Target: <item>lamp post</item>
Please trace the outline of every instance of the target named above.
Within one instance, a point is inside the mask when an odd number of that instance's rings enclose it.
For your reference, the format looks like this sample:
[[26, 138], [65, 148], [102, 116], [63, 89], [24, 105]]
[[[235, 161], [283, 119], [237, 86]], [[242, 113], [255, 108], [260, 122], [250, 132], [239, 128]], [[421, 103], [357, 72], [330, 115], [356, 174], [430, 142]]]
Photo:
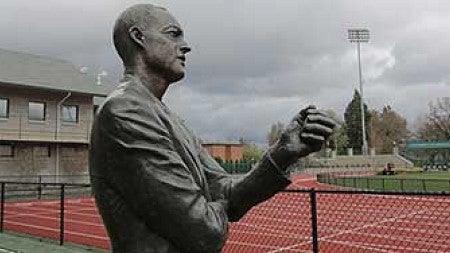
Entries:
[[348, 40], [352, 43], [357, 43], [357, 51], [358, 69], [359, 77], [360, 93], [361, 101], [360, 101], [362, 132], [362, 140], [363, 144], [362, 149], [362, 155], [368, 155], [368, 149], [366, 137], [365, 122], [365, 118], [363, 92], [362, 70], [361, 70], [360, 47], [360, 43], [365, 43], [369, 42], [370, 34], [368, 29], [363, 29], [360, 28], [356, 29], [348, 29]]

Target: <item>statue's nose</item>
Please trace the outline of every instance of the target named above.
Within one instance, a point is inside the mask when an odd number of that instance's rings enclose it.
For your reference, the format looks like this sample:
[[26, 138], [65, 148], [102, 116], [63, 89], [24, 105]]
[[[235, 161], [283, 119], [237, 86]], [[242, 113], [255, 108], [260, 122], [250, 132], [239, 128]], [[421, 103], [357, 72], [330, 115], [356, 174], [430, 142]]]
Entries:
[[183, 45], [180, 49], [180, 51], [184, 54], [186, 54], [191, 51], [191, 48], [186, 44], [187, 45]]

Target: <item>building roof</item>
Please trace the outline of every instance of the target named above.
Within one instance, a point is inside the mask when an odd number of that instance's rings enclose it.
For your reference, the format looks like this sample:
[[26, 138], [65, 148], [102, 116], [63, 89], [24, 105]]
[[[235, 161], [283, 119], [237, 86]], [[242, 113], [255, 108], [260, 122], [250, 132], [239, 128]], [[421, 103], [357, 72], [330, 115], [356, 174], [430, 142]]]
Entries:
[[111, 82], [102, 77], [102, 85], [97, 85], [97, 75], [85, 74], [81, 72], [80, 68], [67, 61], [40, 56], [31, 54], [0, 49], [0, 85], [21, 86], [33, 88], [87, 94], [97, 96], [106, 96], [113, 88]]
[[202, 145], [234, 145], [232, 146], [237, 145], [237, 146], [244, 145], [238, 141], [204, 141], [203, 140]]

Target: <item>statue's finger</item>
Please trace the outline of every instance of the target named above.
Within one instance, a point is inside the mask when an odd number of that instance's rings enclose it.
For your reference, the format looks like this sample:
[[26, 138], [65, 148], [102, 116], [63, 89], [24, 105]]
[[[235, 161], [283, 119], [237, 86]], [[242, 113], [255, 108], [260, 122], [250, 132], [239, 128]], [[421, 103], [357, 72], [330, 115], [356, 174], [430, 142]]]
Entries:
[[307, 120], [306, 121], [310, 123], [315, 123], [327, 126], [328, 127], [334, 129], [336, 126], [336, 122], [331, 118], [330, 117], [319, 114], [312, 114], [307, 116]]
[[303, 131], [306, 133], [311, 133], [324, 136], [326, 137], [330, 136], [333, 132], [333, 128], [329, 127], [326, 125], [315, 123], [308, 122], [308, 124], [305, 124]]
[[300, 137], [301, 141], [304, 143], [308, 146], [309, 146], [310, 150], [314, 152], [320, 150], [323, 145], [325, 142], [325, 138], [322, 136], [310, 133], [302, 133]]
[[302, 126], [305, 120], [308, 115], [310, 110], [316, 110], [316, 106], [314, 105], [310, 105], [304, 108], [294, 117], [293, 121], [297, 121], [298, 124]]

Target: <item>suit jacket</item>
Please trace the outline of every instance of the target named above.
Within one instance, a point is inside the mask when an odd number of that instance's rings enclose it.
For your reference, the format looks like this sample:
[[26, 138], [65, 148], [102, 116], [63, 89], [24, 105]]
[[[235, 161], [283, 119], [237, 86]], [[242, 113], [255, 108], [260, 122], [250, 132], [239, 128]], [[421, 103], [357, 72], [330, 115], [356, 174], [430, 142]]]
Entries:
[[270, 162], [263, 158], [247, 175], [239, 177], [229, 175], [220, 166], [201, 146], [199, 141], [175, 114], [160, 101], [134, 76], [127, 75], [121, 85], [109, 95], [96, 116], [92, 130], [90, 156], [90, 171], [93, 190], [97, 205], [111, 241], [113, 253], [131, 253], [220, 252], [226, 240], [229, 221], [238, 221], [252, 206], [272, 196], [291, 182], [271, 166]]

